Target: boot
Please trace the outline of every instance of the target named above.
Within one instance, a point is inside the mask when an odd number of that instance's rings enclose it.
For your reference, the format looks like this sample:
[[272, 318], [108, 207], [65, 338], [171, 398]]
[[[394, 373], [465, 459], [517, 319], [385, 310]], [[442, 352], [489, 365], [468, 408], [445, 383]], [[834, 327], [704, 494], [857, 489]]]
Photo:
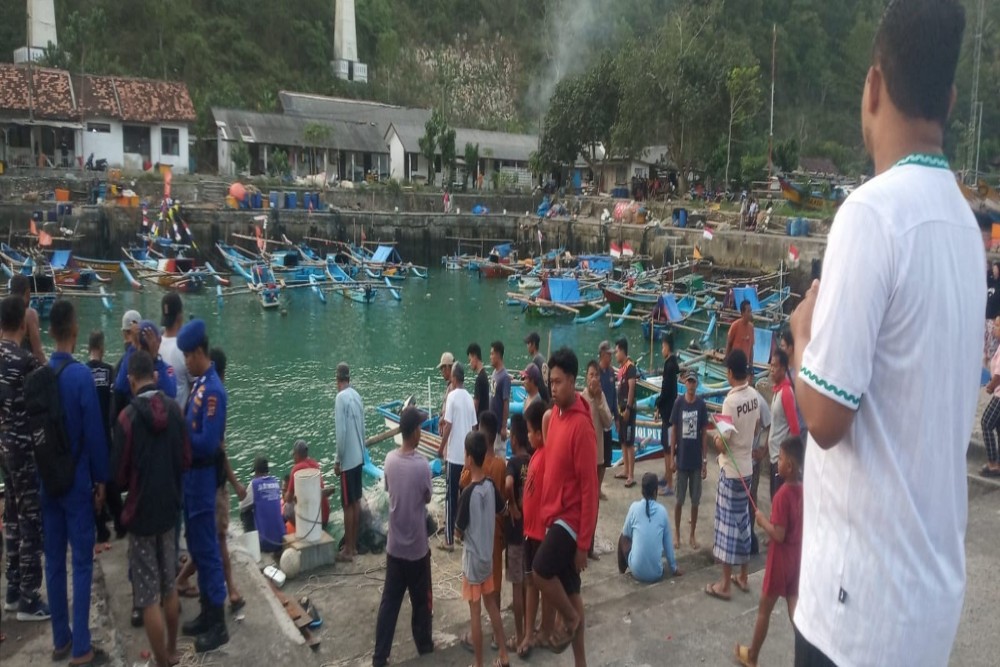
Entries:
[[206, 610], [210, 625], [206, 631], [196, 637], [195, 642], [195, 648], [196, 652], [201, 653], [214, 650], [230, 641], [225, 621], [225, 611], [222, 605], [209, 607]]
[[181, 631], [183, 635], [196, 637], [207, 631], [211, 625], [211, 620], [210, 611], [212, 606], [204, 594], [200, 598], [200, 612], [196, 618], [191, 621], [188, 621], [182, 624]]

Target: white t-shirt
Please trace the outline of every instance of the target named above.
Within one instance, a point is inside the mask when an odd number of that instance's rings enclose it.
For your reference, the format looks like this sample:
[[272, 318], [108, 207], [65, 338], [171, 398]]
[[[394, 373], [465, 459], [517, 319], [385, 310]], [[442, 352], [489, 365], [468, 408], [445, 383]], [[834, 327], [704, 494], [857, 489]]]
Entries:
[[463, 465], [465, 461], [465, 437], [477, 425], [477, 418], [472, 397], [463, 386], [450, 391], [446, 399], [443, 419], [451, 424], [451, 428], [447, 448], [446, 458], [447, 462], [457, 465]]
[[[760, 419], [760, 407], [765, 403], [756, 389], [747, 384], [730, 389], [723, 403], [722, 414], [731, 418], [737, 431], [727, 436], [728, 451], [724, 450], [718, 457], [718, 463], [725, 472], [727, 478], [734, 479], [741, 476], [749, 478], [752, 474], [752, 450], [754, 445], [756, 428]], [[729, 454], [730, 450], [735, 460], [735, 465]]]
[[824, 452], [810, 436], [805, 462], [803, 546], [796, 625], [805, 638], [839, 665], [946, 665], [962, 611], [965, 584], [964, 538], [967, 522], [967, 447], [970, 439], [979, 388], [982, 342], [982, 313], [986, 295], [983, 243], [975, 220], [943, 158], [911, 157], [861, 186], [841, 206], [830, 232], [812, 327], [812, 339], [804, 351], [799, 381], [857, 413], [846, 435], [837, 445]]
[[176, 401], [180, 406], [183, 414], [190, 390], [191, 379], [184, 361], [184, 356], [177, 346], [176, 338], [163, 336], [161, 340], [159, 352], [164, 362], [173, 368], [177, 386]]

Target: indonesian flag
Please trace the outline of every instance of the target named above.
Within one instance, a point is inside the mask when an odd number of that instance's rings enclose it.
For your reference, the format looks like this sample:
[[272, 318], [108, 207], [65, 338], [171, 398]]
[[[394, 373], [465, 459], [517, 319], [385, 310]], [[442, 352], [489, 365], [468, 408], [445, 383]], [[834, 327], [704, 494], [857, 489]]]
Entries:
[[149, 226], [148, 207], [144, 202], [141, 207], [142, 220], [142, 224], [143, 228], [148, 228]]
[[790, 245], [788, 253], [788, 257], [789, 261], [794, 263], [799, 261], [799, 249], [794, 245]]
[[36, 224], [34, 220], [31, 220], [29, 224], [29, 234], [33, 236], [38, 236], [38, 232]]
[[707, 240], [712, 240], [714, 236], [714, 232], [711, 228], [706, 226], [703, 231], [703, 237]]
[[729, 435], [738, 433], [731, 417], [724, 415], [716, 415], [714, 418], [717, 429], [720, 434], [725, 437]]
[[610, 246], [610, 255], [616, 259], [621, 257], [622, 252], [620, 247], [613, 241]]
[[628, 258], [634, 256], [634, 252], [631, 246], [628, 242], [624, 242], [621, 253], [624, 257]]

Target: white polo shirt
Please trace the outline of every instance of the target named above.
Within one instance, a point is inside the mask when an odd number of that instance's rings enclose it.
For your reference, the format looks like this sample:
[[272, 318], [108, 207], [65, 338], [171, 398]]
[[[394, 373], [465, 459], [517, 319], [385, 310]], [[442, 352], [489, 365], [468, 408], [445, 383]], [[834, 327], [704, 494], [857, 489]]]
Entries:
[[967, 521], [966, 451], [970, 439], [979, 388], [983, 305], [985, 301], [984, 250], [978, 226], [943, 157], [911, 156], [857, 189], [840, 208], [829, 236], [820, 289], [812, 323], [812, 339], [804, 351], [799, 381], [857, 413], [844, 439], [825, 452], [810, 437], [805, 461], [803, 547], [796, 626], [806, 639], [839, 665], [947, 665], [961, 613], [965, 586], [964, 540]]

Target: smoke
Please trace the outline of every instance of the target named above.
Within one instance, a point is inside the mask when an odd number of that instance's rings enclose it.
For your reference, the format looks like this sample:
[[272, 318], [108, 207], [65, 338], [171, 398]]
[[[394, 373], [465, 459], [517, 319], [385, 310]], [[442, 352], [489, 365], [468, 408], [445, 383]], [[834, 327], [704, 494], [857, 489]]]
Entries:
[[546, 3], [546, 15], [543, 27], [544, 32], [539, 37], [545, 61], [539, 73], [529, 86], [527, 104], [529, 112], [539, 117], [545, 113], [557, 84], [564, 78], [583, 71], [589, 63], [591, 56], [609, 45], [613, 35], [617, 11], [617, 0], [552, 0]]

